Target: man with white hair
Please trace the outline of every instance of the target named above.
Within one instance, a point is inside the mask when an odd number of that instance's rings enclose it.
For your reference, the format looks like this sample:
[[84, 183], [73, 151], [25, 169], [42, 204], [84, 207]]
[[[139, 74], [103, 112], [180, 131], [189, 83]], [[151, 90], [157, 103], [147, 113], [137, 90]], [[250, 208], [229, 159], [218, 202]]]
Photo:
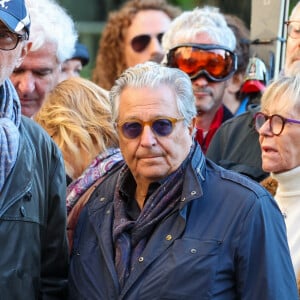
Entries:
[[53, 0], [26, 0], [26, 4], [30, 15], [32, 26], [30, 38], [29, 42], [32, 43], [31, 49], [20, 66], [14, 70], [11, 79], [15, 87], [20, 98], [22, 109], [22, 114], [31, 117], [38, 111], [44, 101], [46, 96], [58, 83], [60, 79], [62, 64], [65, 60], [71, 58], [75, 49], [75, 45], [77, 38], [77, 34], [73, 20], [62, 7]]
[[232, 117], [232, 113], [223, 105], [223, 97], [225, 89], [228, 84], [228, 80], [232, 77], [237, 67], [237, 58], [235, 53], [233, 52], [236, 46], [236, 40], [233, 32], [228, 26], [224, 17], [215, 7], [207, 6], [203, 8], [197, 8], [192, 11], [186, 11], [172, 21], [171, 25], [163, 37], [162, 44], [164, 49], [167, 54], [165, 61], [167, 66], [178, 68], [188, 74], [192, 81], [193, 85], [194, 95], [196, 99], [197, 119], [196, 127], [197, 129], [196, 139], [200, 144], [203, 152], [205, 153], [214, 134], [223, 122]]

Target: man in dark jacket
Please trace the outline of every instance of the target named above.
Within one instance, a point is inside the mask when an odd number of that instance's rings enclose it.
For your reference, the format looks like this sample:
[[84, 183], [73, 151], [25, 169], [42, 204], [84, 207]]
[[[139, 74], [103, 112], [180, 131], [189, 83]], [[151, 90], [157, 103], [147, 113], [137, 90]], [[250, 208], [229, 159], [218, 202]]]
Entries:
[[31, 120], [21, 116], [21, 108], [19, 99], [13, 86], [8, 78], [15, 67], [19, 66], [30, 47], [30, 43], [27, 43], [30, 31], [30, 19], [23, 0], [10, 0], [0, 3], [0, 61], [1, 65], [0, 76], [0, 217], [0, 298], [5, 300], [30, 299], [64, 299], [66, 295], [66, 282], [68, 262], [68, 254], [66, 234], [65, 175], [62, 157], [57, 147], [46, 133]]
[[96, 189], [82, 211], [77, 224], [72, 252], [69, 282], [69, 299], [109, 300], [190, 299], [247, 300], [260, 299], [267, 300], [298, 299], [295, 275], [289, 253], [283, 217], [277, 205], [266, 190], [246, 177], [219, 167], [205, 158], [198, 143], [194, 139], [194, 134], [196, 110], [191, 81], [185, 73], [176, 68], [168, 68], [149, 62], [131, 68], [124, 72], [116, 82], [110, 94], [113, 105], [113, 116], [119, 136], [120, 148], [126, 163], [119, 171], [109, 175]]

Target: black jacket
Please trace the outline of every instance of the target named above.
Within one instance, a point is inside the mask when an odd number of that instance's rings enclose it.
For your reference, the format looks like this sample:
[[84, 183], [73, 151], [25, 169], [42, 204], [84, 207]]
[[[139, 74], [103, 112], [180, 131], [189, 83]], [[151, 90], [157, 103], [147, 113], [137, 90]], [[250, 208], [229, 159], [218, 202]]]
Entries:
[[215, 134], [208, 148], [206, 155], [209, 158], [219, 165], [227, 169], [233, 170], [245, 175], [259, 182], [268, 176], [268, 174], [262, 170], [261, 150], [259, 143], [259, 136], [253, 125], [253, 119], [254, 115], [259, 109], [259, 105], [253, 105], [249, 107], [247, 112], [236, 117], [230, 119], [224, 123], [222, 125]]

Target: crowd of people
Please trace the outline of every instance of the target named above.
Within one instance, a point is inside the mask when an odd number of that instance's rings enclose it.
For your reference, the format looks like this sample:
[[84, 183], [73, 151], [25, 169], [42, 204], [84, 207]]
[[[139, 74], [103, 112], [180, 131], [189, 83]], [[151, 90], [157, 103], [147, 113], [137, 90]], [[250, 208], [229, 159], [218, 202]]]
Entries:
[[298, 181], [300, 174], [300, 88], [299, 62], [300, 28], [300, 1], [295, 5], [285, 25], [287, 29], [285, 64], [278, 77], [267, 81], [265, 64], [250, 51], [250, 31], [242, 20], [236, 16], [222, 13], [217, 7], [205, 6], [184, 11], [166, 0], [127, 0], [119, 9], [109, 13], [99, 44], [93, 73], [90, 79], [81, 77], [81, 69], [91, 61], [88, 48], [80, 42], [73, 17], [55, 0], [7, 0], [0, 4], [0, 239], [1, 243], [0, 274], [1, 299], [13, 300], [24, 299], [104, 299], [146, 299], [295, 300], [300, 298], [300, 235], [298, 228], [300, 191]]

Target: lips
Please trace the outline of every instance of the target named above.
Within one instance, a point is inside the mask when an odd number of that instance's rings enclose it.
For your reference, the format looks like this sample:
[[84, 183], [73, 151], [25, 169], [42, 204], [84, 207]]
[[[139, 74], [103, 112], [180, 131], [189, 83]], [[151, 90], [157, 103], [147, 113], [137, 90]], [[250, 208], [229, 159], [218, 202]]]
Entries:
[[26, 105], [26, 104], [29, 105], [30, 103], [34, 103], [35, 101], [36, 100], [25, 98], [20, 98], [20, 101], [23, 106], [23, 104]]
[[276, 149], [269, 146], [262, 146], [262, 151], [266, 153], [277, 152], [277, 150]]

